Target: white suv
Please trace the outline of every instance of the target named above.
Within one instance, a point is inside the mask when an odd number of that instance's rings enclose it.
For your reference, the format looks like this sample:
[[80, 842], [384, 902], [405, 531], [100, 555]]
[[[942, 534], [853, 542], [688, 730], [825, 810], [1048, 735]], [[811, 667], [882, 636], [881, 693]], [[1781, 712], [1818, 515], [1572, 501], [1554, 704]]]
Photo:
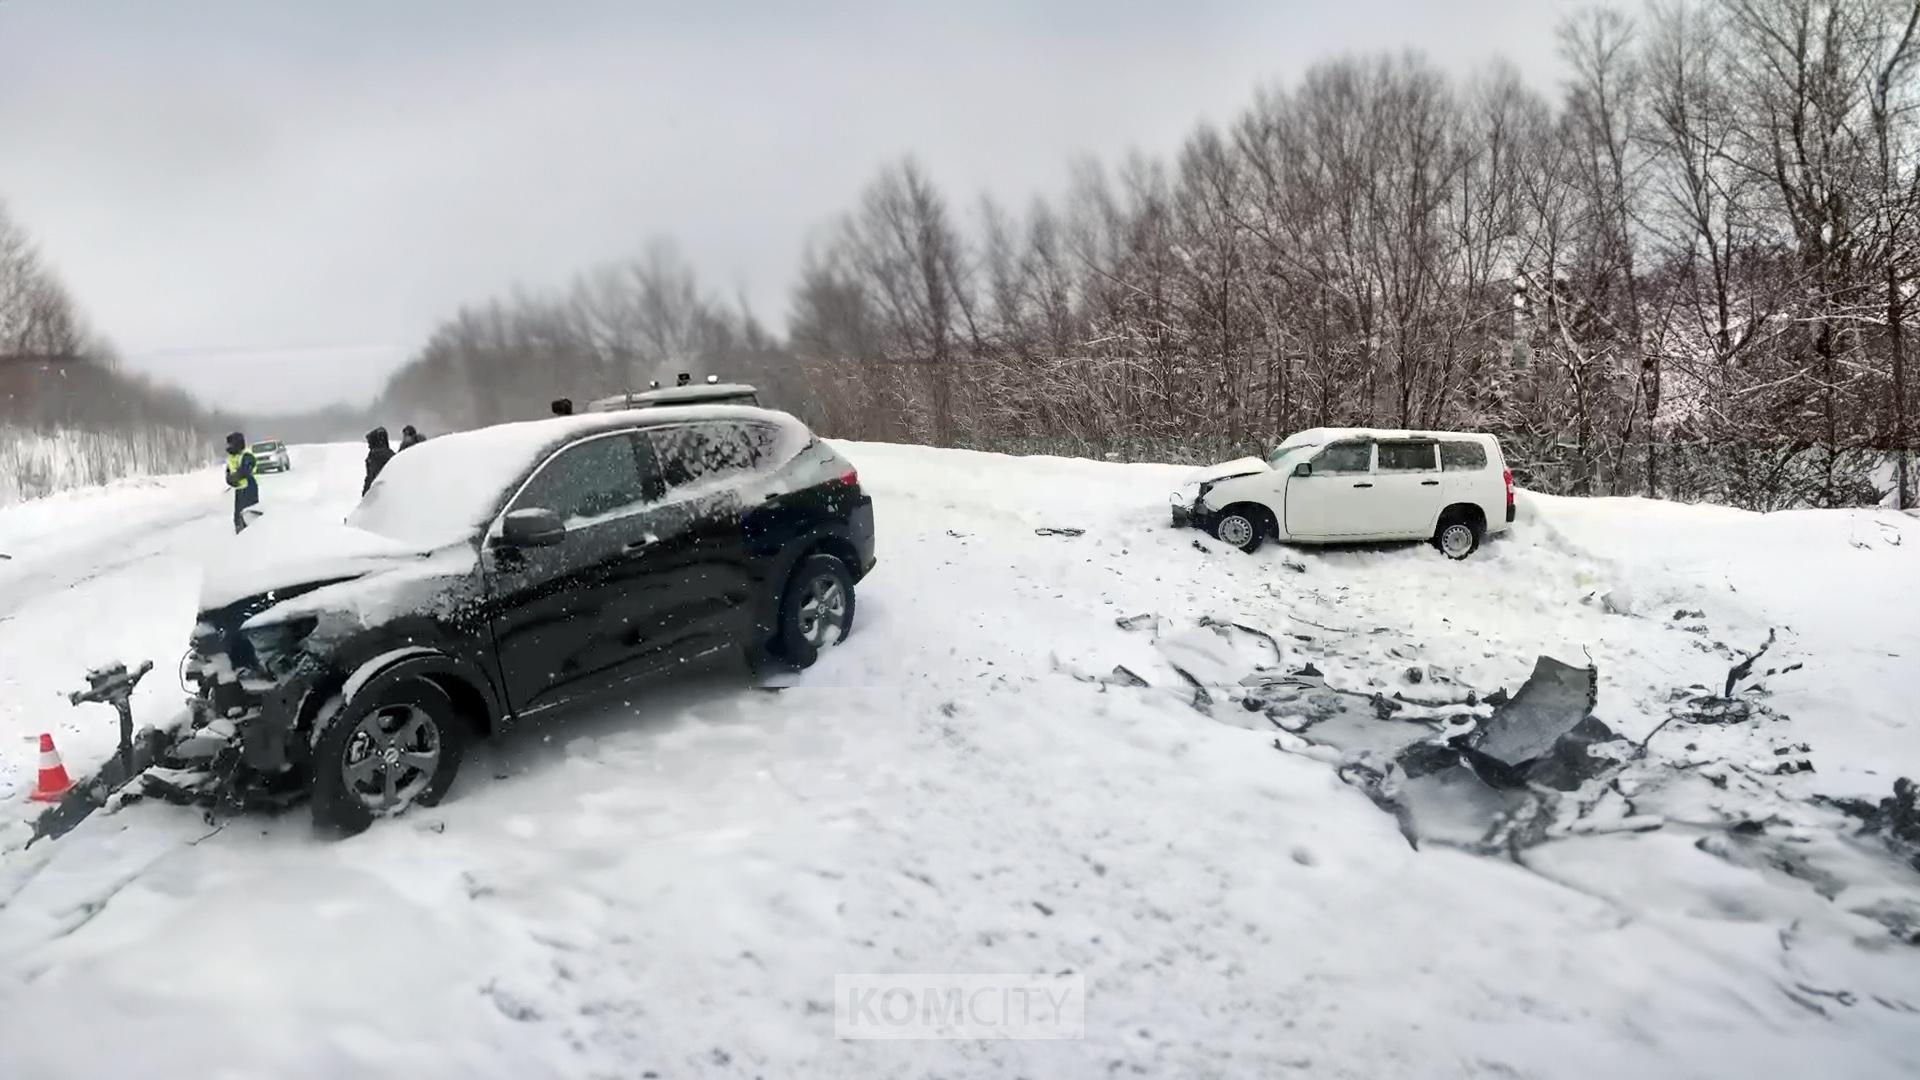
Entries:
[[1173, 524], [1203, 528], [1221, 540], [1251, 553], [1267, 538], [1300, 543], [1430, 539], [1450, 559], [1466, 558], [1490, 534], [1504, 531], [1514, 517], [1512, 477], [1495, 436], [1479, 433], [1320, 428], [1293, 434], [1264, 459], [1247, 457], [1199, 471], [1172, 499]]

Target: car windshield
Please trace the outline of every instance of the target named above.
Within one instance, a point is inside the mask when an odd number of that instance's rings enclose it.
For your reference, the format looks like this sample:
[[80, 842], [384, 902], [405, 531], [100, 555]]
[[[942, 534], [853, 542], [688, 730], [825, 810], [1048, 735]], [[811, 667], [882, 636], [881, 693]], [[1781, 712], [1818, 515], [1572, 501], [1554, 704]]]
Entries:
[[271, 451], [279, 449], [281, 444], [277, 442], [267, 441], [269, 442], [257, 442], [253, 444], [252, 449], [256, 451]]
[[511, 488], [523, 476], [555, 436], [524, 431], [541, 426], [534, 424], [515, 424], [427, 440], [391, 458], [345, 522], [352, 526], [427, 549], [472, 538], [492, 519]]
[[1312, 451], [1317, 448], [1318, 443], [1287, 444], [1283, 443], [1270, 451], [1265, 460], [1270, 467], [1278, 469], [1288, 462], [1295, 459], [1303, 460], [1311, 455]]

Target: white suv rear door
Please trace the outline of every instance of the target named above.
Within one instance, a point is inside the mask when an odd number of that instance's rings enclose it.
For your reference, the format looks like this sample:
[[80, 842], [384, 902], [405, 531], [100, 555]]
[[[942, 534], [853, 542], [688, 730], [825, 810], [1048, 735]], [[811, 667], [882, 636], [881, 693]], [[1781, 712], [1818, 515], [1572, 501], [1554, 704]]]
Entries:
[[1436, 444], [1432, 439], [1392, 439], [1378, 442], [1372, 497], [1364, 506], [1367, 535], [1396, 539], [1424, 539], [1432, 535], [1438, 514], [1443, 504], [1443, 491]]

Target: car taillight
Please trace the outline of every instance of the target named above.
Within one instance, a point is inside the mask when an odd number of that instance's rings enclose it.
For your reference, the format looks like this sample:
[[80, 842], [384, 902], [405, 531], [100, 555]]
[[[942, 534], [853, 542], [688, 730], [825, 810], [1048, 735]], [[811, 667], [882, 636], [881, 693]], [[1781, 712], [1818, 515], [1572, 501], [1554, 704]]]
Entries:
[[1505, 486], [1506, 498], [1507, 503], [1511, 505], [1514, 501], [1513, 475], [1511, 469], [1503, 469], [1503, 481]]
[[859, 482], [858, 472], [856, 468], [850, 467], [838, 478], [840, 483], [850, 486], [857, 486]]

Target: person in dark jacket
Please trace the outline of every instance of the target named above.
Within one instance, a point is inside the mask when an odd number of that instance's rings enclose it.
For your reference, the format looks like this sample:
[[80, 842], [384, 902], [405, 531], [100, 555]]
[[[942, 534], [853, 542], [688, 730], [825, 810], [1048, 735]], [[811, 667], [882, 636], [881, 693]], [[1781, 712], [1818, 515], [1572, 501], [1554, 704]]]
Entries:
[[236, 534], [247, 527], [243, 511], [259, 502], [259, 485], [255, 474], [256, 460], [249, 448], [243, 433], [235, 432], [229, 434], [226, 441], [227, 456], [225, 477], [228, 488], [233, 491], [233, 524]]
[[364, 495], [394, 454], [390, 446], [388, 433], [384, 427], [377, 427], [366, 434], [368, 448], [365, 477], [362, 490]]
[[409, 424], [403, 427], [402, 437], [399, 450], [404, 450], [424, 441], [424, 436], [420, 435], [414, 426]]

